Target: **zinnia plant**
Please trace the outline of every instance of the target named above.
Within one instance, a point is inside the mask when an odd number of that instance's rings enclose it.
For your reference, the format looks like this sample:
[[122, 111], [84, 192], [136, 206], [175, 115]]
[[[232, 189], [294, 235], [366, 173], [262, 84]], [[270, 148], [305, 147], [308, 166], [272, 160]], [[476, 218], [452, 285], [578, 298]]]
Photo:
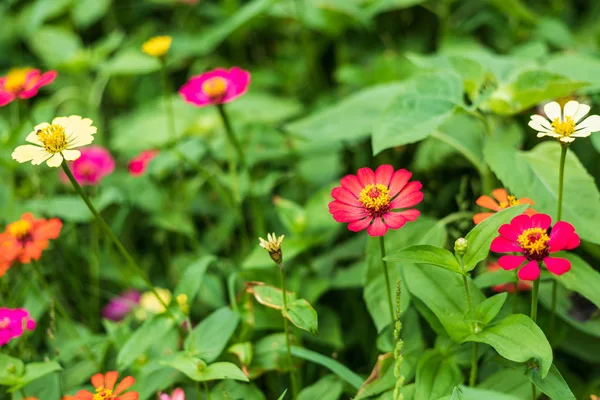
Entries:
[[57, 71], [49, 71], [42, 74], [39, 69], [27, 68], [15, 68], [10, 70], [6, 76], [0, 77], [0, 107], [4, 106], [17, 99], [27, 99], [36, 96], [41, 87], [51, 84], [57, 76]]
[[31, 331], [35, 329], [36, 323], [29, 315], [28, 310], [21, 308], [14, 309], [4, 308], [0, 308], [0, 346], [2, 346], [14, 339], [19, 337], [27, 330]]
[[[79, 158], [71, 163], [70, 166], [73, 175], [79, 184], [83, 186], [94, 186], [99, 184], [103, 178], [111, 174], [115, 168], [115, 161], [108, 150], [100, 146], [91, 146], [80, 150], [81, 154]], [[69, 183], [67, 176], [62, 171], [61, 180], [65, 183]]]
[[115, 371], [111, 371], [104, 374], [99, 373], [91, 377], [91, 383], [95, 389], [95, 393], [85, 390], [80, 390], [75, 396], [77, 400], [137, 400], [139, 397], [139, 393], [135, 391], [125, 391], [135, 384], [135, 380], [132, 376], [128, 376], [122, 379], [119, 384], [115, 387], [118, 379], [119, 373]]
[[[482, 195], [477, 199], [476, 204], [494, 212], [485, 212], [476, 214], [472, 217], [475, 224], [479, 224], [479, 223], [493, 215], [494, 213], [506, 208], [522, 204], [528, 204], [532, 205], [535, 203], [530, 199], [525, 197], [517, 199], [514, 195], [509, 195], [505, 189], [501, 188], [492, 191], [493, 198], [486, 195]], [[531, 208], [528, 208], [524, 213], [531, 216], [537, 212]]]

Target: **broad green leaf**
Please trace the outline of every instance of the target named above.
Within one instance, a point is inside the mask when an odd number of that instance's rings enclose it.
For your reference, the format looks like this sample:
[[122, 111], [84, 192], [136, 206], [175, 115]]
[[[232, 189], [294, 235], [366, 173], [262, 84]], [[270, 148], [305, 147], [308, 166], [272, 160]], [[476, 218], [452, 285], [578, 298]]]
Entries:
[[0, 385], [9, 386], [15, 385], [18, 381], [25, 371], [25, 367], [23, 362], [19, 359], [11, 357], [5, 354], [0, 353]]
[[435, 265], [454, 272], [461, 273], [461, 269], [459, 264], [455, 257], [452, 253], [445, 249], [429, 245], [415, 245], [391, 252], [385, 259], [388, 261], [420, 263]]
[[[472, 387], [461, 386], [459, 387], [455, 387], [453, 392], [451, 396], [443, 397], [437, 400], [506, 400], [518, 400], [523, 399], [523, 397], [519, 397], [495, 391]], [[509, 382], [504, 382], [506, 386]]]
[[79, 0], [73, 3], [75, 4], [71, 10], [71, 14], [75, 23], [79, 27], [87, 27], [104, 16], [110, 8], [112, 0]]
[[339, 362], [316, 352], [297, 346], [292, 346], [291, 349], [294, 356], [320, 365], [328, 369], [357, 390], [361, 387], [364, 379]]
[[58, 371], [62, 370], [61, 365], [57, 362], [54, 361], [50, 362], [39, 362], [27, 364], [25, 367], [25, 371], [24, 375], [20, 377], [17, 385], [12, 388], [20, 388], [27, 385], [32, 382], [48, 374]]
[[173, 354], [160, 362], [163, 365], [167, 365], [180, 371], [186, 375], [191, 379], [195, 381], [201, 381], [202, 377], [202, 372], [207, 368], [207, 364], [204, 361], [185, 352], [180, 352]]
[[181, 278], [180, 282], [174, 292], [174, 297], [180, 294], [185, 294], [188, 298], [190, 304], [193, 302], [201, 286], [205, 274], [210, 264], [216, 260], [215, 256], [209, 255], [202, 257], [187, 267]]
[[458, 366], [455, 362], [436, 351], [431, 350], [425, 353], [418, 366], [415, 382], [416, 386], [415, 400], [424, 400], [437, 399], [441, 397], [452, 393], [454, 387], [463, 382], [464, 379]]
[[499, 313], [506, 300], [508, 293], [500, 293], [488, 298], [487, 298], [478, 305], [474, 310], [476, 319], [485, 325], [489, 324]]
[[[558, 173], [561, 148], [558, 142], [550, 141], [540, 143], [531, 151], [518, 151], [511, 147], [504, 145], [496, 139], [487, 143], [484, 149], [484, 154], [491, 168], [509, 191], [518, 197], [529, 197], [535, 202], [533, 206], [536, 211], [548, 214], [555, 218], [558, 198]], [[600, 194], [593, 177], [587, 172], [574, 153], [568, 151], [566, 159], [563, 193], [563, 208], [562, 219], [571, 223], [582, 238], [593, 243], [600, 244], [600, 232], [597, 228], [600, 224], [600, 215], [597, 211], [600, 207]]]
[[66, 63], [70, 60], [75, 57], [78, 52], [82, 49], [82, 43], [80, 37], [71, 30], [62, 27], [44, 26], [29, 37], [28, 42], [32, 52], [44, 61], [44, 63], [51, 67], [56, 67]]
[[557, 276], [553, 274], [552, 277], [569, 290], [578, 292], [600, 308], [600, 272], [593, 268], [585, 261], [575, 254], [569, 253], [561, 253], [556, 256], [568, 259], [571, 263], [572, 269], [564, 274]]
[[306, 229], [307, 221], [304, 208], [293, 201], [280, 197], [276, 197], [273, 202], [279, 218], [286, 229], [296, 234], [300, 234]]
[[117, 356], [117, 365], [120, 370], [128, 367], [135, 362], [137, 358], [141, 356], [155, 343], [161, 340], [170, 330], [174, 328], [175, 324], [174, 320], [168, 316], [164, 314], [154, 316], [145, 321], [129, 338], [120, 350]]
[[367, 399], [391, 389], [395, 387], [396, 379], [394, 375], [394, 368], [395, 360], [392, 353], [378, 355], [377, 361], [368, 378], [364, 382], [358, 391], [354, 400]]
[[[483, 381], [478, 384], [478, 387], [484, 389], [491, 391], [500, 392], [510, 395], [514, 398], [523, 399], [531, 395], [531, 383], [521, 369], [506, 368], [500, 370], [484, 379]], [[510, 381], [510, 385], [506, 384]]]
[[551, 399], [571, 400], [575, 400], [576, 398], [570, 389], [568, 385], [554, 364], [552, 365], [548, 373], [543, 380], [536, 368], [527, 368], [526, 372], [527, 376], [536, 386], [539, 389]]
[[201, 378], [199, 381], [221, 380], [226, 379], [230, 379], [247, 382], [249, 381], [248, 377], [234, 364], [229, 362], [219, 362], [208, 365], [200, 374]]
[[332, 375], [328, 375], [315, 383], [303, 389], [298, 395], [298, 400], [313, 400], [317, 399], [322, 400], [338, 400], [342, 394], [343, 390], [343, 383], [336, 377]]
[[548, 373], [552, 364], [552, 349], [541, 329], [527, 316], [520, 314], [514, 314], [486, 327], [482, 330], [465, 338], [464, 341], [472, 341], [489, 344], [503, 357], [515, 362], [524, 363], [534, 358], [538, 364], [541, 371], [541, 376], [545, 377]]
[[300, 102], [291, 97], [284, 98], [275, 96], [266, 92], [250, 91], [235, 101], [229, 104], [227, 110], [233, 116], [247, 123], [254, 123], [275, 124], [299, 114], [302, 110], [302, 106]]
[[185, 341], [185, 348], [189, 353], [198, 357], [207, 362], [212, 362], [221, 354], [236, 328], [239, 322], [239, 318], [238, 314], [232, 311], [227, 307], [223, 307], [208, 316], [190, 332]]
[[557, 52], [552, 55], [544, 64], [545, 69], [568, 77], [574, 80], [581, 80], [592, 83], [591, 85], [579, 90], [585, 93], [595, 93], [600, 87], [600, 61], [595, 57], [583, 54], [567, 52]]
[[231, 380], [225, 380], [215, 383], [212, 389], [212, 400], [229, 400], [233, 399], [256, 400], [267, 400], [264, 394], [254, 384]]
[[581, 360], [593, 364], [600, 364], [600, 338], [589, 335], [579, 331], [578, 329], [569, 326], [566, 330], [565, 337], [569, 339], [561, 341], [558, 345], [560, 350]]
[[284, 333], [278, 333], [265, 336], [254, 343], [254, 354], [252, 362], [249, 369], [250, 377], [254, 377], [262, 375], [264, 372], [273, 370], [286, 371], [290, 369], [290, 364], [286, 356], [286, 338]]
[[436, 130], [453, 113], [455, 106], [462, 103], [463, 88], [460, 76], [452, 71], [440, 71], [418, 75], [406, 82], [401, 93], [389, 105], [381, 117], [380, 122], [374, 130], [372, 140], [373, 153], [376, 154], [388, 148], [415, 142], [423, 139]]
[[299, 328], [307, 331], [316, 336], [318, 332], [318, 317], [316, 312], [307, 300], [303, 299], [298, 299], [288, 304], [288, 307], [286, 313], [287, 318], [296, 326]]
[[490, 287], [507, 283], [514, 283], [517, 278], [516, 277], [515, 271], [509, 271], [501, 269], [496, 271], [490, 272], [485, 272], [478, 275], [476, 277], [474, 280], [478, 288], [482, 289]]
[[490, 251], [490, 247], [491, 243], [495, 237], [499, 236], [498, 231], [501, 225], [509, 223], [514, 217], [523, 213], [529, 206], [527, 205], [519, 205], [507, 208], [497, 213], [481, 222], [467, 234], [465, 238], [468, 242], [468, 247], [463, 259], [466, 271], [471, 271], [476, 267], [477, 263], [487, 258]]
[[[279, 310], [283, 309], [283, 297], [281, 289], [267, 285], [261, 282], [248, 282], [246, 285], [246, 290], [253, 295], [256, 300], [262, 305]], [[286, 291], [286, 300], [288, 303], [288, 308], [290, 303], [296, 300], [296, 294], [288, 291]]]

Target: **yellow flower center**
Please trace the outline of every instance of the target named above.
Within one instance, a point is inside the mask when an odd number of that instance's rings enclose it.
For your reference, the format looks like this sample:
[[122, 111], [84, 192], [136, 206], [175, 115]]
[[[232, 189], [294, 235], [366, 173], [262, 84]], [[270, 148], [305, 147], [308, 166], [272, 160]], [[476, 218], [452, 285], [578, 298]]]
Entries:
[[509, 201], [504, 202], [500, 202], [500, 207], [504, 209], [505, 208], [514, 206], [519, 205], [519, 203], [515, 196], [509, 195], [507, 196], [508, 200]]
[[382, 215], [389, 210], [390, 196], [388, 187], [382, 184], [370, 184], [363, 188], [359, 196], [359, 200], [372, 216], [378, 216]]
[[10, 319], [7, 317], [0, 319], [0, 330], [3, 329], [7, 328], [10, 324]]
[[67, 141], [64, 127], [60, 125], [53, 124], [46, 127], [42, 129], [37, 131], [37, 135], [39, 139], [43, 144], [46, 150], [50, 153], [59, 153], [67, 148]]
[[157, 36], [152, 38], [145, 42], [142, 46], [142, 51], [147, 54], [154, 57], [161, 57], [165, 55], [168, 51], [172, 42], [172, 38], [169, 36]]
[[116, 399], [116, 396], [114, 395], [112, 390], [101, 387], [103, 386], [96, 388], [96, 395], [95, 393], [92, 399], [93, 400], [112, 400]]
[[8, 229], [9, 234], [18, 239], [21, 239], [28, 235], [32, 227], [32, 223], [27, 220], [19, 220], [8, 225], [7, 229]]
[[225, 93], [227, 89], [228, 84], [227, 80], [221, 77], [214, 77], [205, 81], [202, 85], [202, 92], [209, 97], [213, 99], [221, 98]]
[[547, 230], [538, 227], [536, 228], [530, 228], [523, 231], [518, 237], [518, 241], [528, 258], [537, 260], [542, 259], [546, 255], [548, 247], [547, 244], [549, 240], [549, 236], [547, 234]]
[[563, 122], [560, 118], [555, 118], [551, 124], [554, 129], [556, 133], [562, 136], [570, 136], [575, 130], [576, 124], [572, 117], [567, 116]]
[[24, 68], [16, 68], [12, 69], [8, 72], [4, 86], [8, 92], [16, 93], [22, 90], [26, 82], [27, 74], [33, 69], [26, 67]]

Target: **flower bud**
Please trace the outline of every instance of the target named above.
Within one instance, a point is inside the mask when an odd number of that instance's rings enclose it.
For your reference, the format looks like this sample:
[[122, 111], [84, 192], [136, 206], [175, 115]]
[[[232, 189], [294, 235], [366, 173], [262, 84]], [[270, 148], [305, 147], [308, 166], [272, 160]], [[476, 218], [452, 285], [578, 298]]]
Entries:
[[266, 240], [259, 238], [260, 246], [267, 250], [271, 258], [276, 264], [281, 265], [282, 261], [282, 256], [281, 245], [285, 235], [278, 237], [274, 233], [266, 235], [268, 240]]
[[455, 242], [454, 248], [455, 254], [459, 256], [463, 256], [466, 252], [468, 248], [468, 241], [464, 238], [460, 238], [455, 241]]

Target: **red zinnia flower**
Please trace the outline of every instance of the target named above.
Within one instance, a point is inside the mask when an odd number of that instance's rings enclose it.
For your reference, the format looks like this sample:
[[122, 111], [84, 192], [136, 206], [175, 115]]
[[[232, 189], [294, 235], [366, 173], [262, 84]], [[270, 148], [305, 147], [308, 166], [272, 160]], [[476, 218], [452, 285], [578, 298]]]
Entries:
[[115, 371], [111, 371], [104, 375], [99, 373], [91, 377], [91, 382], [95, 389], [96, 393], [94, 394], [86, 390], [80, 390], [75, 397], [78, 400], [136, 400], [140, 397], [138, 392], [132, 392], [122, 393], [135, 383], [135, 379], [131, 376], [126, 377], [115, 387], [119, 374]]
[[524, 214], [513, 218], [510, 224], [504, 224], [499, 229], [500, 236], [496, 237], [491, 244], [491, 250], [498, 253], [517, 252], [521, 255], [506, 255], [499, 258], [498, 263], [504, 270], [510, 270], [520, 267], [523, 263], [528, 262], [519, 270], [518, 275], [520, 279], [532, 281], [537, 279], [540, 275], [539, 262], [543, 262], [548, 270], [555, 275], [561, 275], [570, 270], [571, 264], [567, 259], [550, 257], [549, 254], [564, 250], [570, 250], [579, 246], [580, 239], [573, 226], [567, 222], [559, 221], [551, 227], [551, 217], [545, 214], [537, 214], [530, 216]]
[[[489, 196], [483, 195], [477, 199], [476, 204], [484, 208], [492, 210], [494, 212], [489, 212], [479, 213], [473, 216], [473, 220], [475, 224], [478, 224], [484, 220], [494, 215], [494, 213], [506, 208], [522, 204], [528, 204], [533, 205], [534, 203], [530, 198], [522, 198], [518, 199], [514, 196], [508, 194], [505, 189], [500, 188], [492, 191], [495, 200]], [[536, 214], [536, 211], [531, 208], [525, 210], [524, 214], [531, 215]]]
[[[515, 283], [503, 283], [505, 284], [496, 285], [492, 287], [492, 291], [493, 290], [498, 293], [502, 292], [515, 293]], [[530, 282], [519, 279], [516, 286], [517, 292], [531, 290], [532, 286]], [[498, 270], [502, 267], [496, 262], [489, 262], [488, 265], [488, 271], [493, 272]]]
[[370, 236], [383, 236], [389, 228], [394, 229], [400, 229], [406, 222], [415, 221], [420, 214], [419, 210], [411, 209], [401, 211], [397, 210], [415, 206], [423, 199], [422, 184], [417, 181], [408, 182], [413, 174], [404, 169], [395, 171], [391, 165], [380, 165], [375, 172], [369, 168], [362, 168], [357, 171], [357, 175], [348, 175], [341, 179], [341, 186], [334, 188], [331, 194], [335, 200], [329, 203], [329, 211], [337, 222], [349, 222], [348, 229], [355, 232], [365, 229]]

